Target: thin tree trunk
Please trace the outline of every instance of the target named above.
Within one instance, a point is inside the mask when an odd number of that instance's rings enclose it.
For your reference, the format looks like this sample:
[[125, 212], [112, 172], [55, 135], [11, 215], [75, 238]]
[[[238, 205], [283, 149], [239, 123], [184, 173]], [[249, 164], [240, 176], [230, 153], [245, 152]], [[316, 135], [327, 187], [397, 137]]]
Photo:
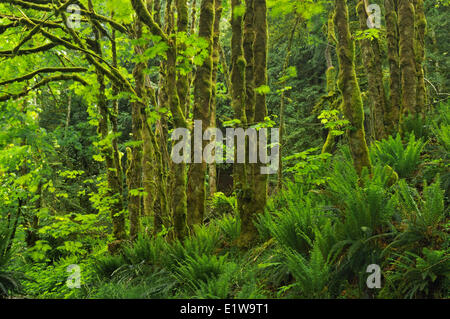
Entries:
[[[277, 180], [277, 190], [281, 191], [283, 186], [282, 182], [283, 178], [283, 164], [282, 160], [283, 152], [283, 144], [285, 121], [284, 122], [285, 102], [285, 97], [286, 93], [283, 87], [280, 99], [280, 112], [279, 116], [280, 124], [280, 130], [279, 141], [280, 145], [279, 152], [279, 166]], [[293, 27], [288, 41], [288, 45], [286, 54], [283, 66], [282, 76], [286, 76], [286, 72], [289, 66], [290, 59], [292, 52], [292, 48], [294, 36], [298, 25], [300, 21], [300, 17], [297, 17], [295, 21], [294, 27]], [[284, 80], [281, 84], [282, 85], [286, 84]]]
[[[222, 14], [223, 9], [222, 4], [220, 0], [215, 0], [215, 17], [214, 26], [213, 49], [213, 68], [212, 81], [211, 114], [211, 127], [216, 128], [216, 95], [217, 87], [216, 89], [217, 80], [218, 68], [220, 60], [220, 25]], [[215, 161], [209, 165], [209, 195], [211, 196], [215, 194], [217, 190], [217, 170], [216, 163]], [[216, 137], [214, 136], [211, 142], [216, 142]], [[215, 152], [213, 154], [215, 157]]]
[[[137, 100], [131, 103], [132, 127], [132, 137], [135, 144], [131, 149], [127, 148], [128, 166], [127, 174], [128, 194], [128, 207], [130, 222], [130, 239], [134, 241], [137, 237], [140, 229], [141, 199], [139, 190], [142, 185], [142, 152], [143, 144], [141, 103]], [[133, 76], [135, 80], [135, 90], [139, 97], [142, 98], [144, 94], [144, 87], [145, 83], [143, 71], [145, 67], [144, 63], [141, 62], [136, 64], [133, 72]], [[142, 24], [138, 20], [135, 24], [136, 33], [135, 35], [138, 40], [142, 35]], [[139, 46], [135, 46], [135, 54], [138, 55], [143, 53], [141, 48]]]
[[[112, 200], [110, 211], [112, 221], [113, 235], [115, 242], [110, 244], [109, 249], [111, 253], [115, 253], [120, 246], [122, 241], [126, 238], [125, 221], [125, 217], [123, 212], [122, 183], [122, 176], [116, 166], [114, 158], [119, 158], [118, 154], [114, 154], [115, 151], [114, 144], [106, 142], [102, 147], [102, 152], [105, 159], [107, 180], [108, 182], [108, 195]], [[100, 115], [98, 130], [103, 141], [107, 141], [109, 134], [109, 126], [108, 121], [110, 118], [107, 105], [107, 100], [105, 92], [106, 88], [104, 76], [100, 70], [97, 70], [97, 81], [99, 85], [99, 89], [97, 93], [97, 103]], [[95, 50], [98, 55], [102, 57], [102, 52], [100, 44], [100, 31], [95, 27]], [[112, 135], [118, 132], [113, 130]], [[92, 11], [92, 3], [90, 3], [90, 8]]]
[[[335, 96], [336, 90], [336, 69], [333, 65], [332, 57], [331, 52], [332, 43], [336, 43], [334, 32], [334, 28], [333, 15], [331, 14], [328, 20], [327, 29], [327, 46], [325, 52], [325, 56], [327, 64], [326, 77], [326, 88], [328, 97]], [[322, 148], [322, 154], [327, 153], [331, 153], [335, 145], [335, 136], [333, 135], [331, 130], [329, 130], [327, 135], [327, 139]], [[333, 102], [332, 106], [338, 106], [336, 102]]]

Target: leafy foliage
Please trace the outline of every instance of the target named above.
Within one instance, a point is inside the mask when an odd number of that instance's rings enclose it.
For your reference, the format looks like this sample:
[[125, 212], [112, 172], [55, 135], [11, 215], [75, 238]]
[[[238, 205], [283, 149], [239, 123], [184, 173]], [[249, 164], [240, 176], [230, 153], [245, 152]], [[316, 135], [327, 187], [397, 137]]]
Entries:
[[378, 162], [382, 164], [391, 166], [398, 174], [402, 178], [408, 178], [415, 172], [422, 161], [420, 156], [424, 148], [425, 144], [422, 140], [416, 140], [414, 134], [410, 134], [407, 143], [404, 147], [400, 135], [397, 135], [395, 139], [391, 137], [387, 140], [376, 142], [371, 149], [371, 157], [374, 162]]

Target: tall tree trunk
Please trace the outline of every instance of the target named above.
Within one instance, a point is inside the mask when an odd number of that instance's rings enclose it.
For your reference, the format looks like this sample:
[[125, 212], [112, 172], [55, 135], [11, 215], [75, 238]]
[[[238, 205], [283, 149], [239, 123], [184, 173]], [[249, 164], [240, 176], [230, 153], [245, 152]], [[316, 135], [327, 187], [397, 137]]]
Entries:
[[[223, 9], [222, 4], [220, 0], [215, 0], [215, 18], [214, 25], [213, 48], [213, 62], [212, 85], [211, 110], [211, 118], [210, 123], [212, 128], [216, 128], [216, 94], [217, 90], [216, 86], [217, 82], [218, 68], [220, 60], [220, 25], [222, 14]], [[209, 165], [209, 186], [210, 196], [214, 195], [217, 190], [217, 170], [216, 163], [215, 161]], [[216, 142], [216, 137], [214, 136], [211, 142]], [[215, 155], [215, 152], [212, 154]]]
[[[326, 80], [326, 88], [328, 97], [335, 96], [336, 90], [336, 69], [333, 65], [331, 50], [332, 44], [336, 42], [334, 31], [333, 13], [331, 14], [328, 20], [327, 31], [327, 45], [325, 53], [326, 63], [327, 61]], [[332, 133], [332, 130], [328, 130], [327, 138], [322, 148], [322, 153], [332, 153], [333, 148], [335, 144], [335, 137]], [[333, 101], [332, 107], [338, 103]]]
[[256, 38], [255, 19], [255, 0], [245, 0], [245, 5], [246, 9], [244, 17], [244, 23], [243, 44], [244, 56], [246, 63], [245, 76], [246, 96], [245, 94], [246, 102], [246, 114], [247, 122], [250, 126], [254, 121], [256, 104], [255, 83], [255, 56], [254, 47]]
[[[106, 90], [104, 75], [98, 68], [96, 72], [99, 88], [97, 94], [97, 105], [99, 110], [100, 116], [98, 127], [98, 131], [103, 142], [101, 151], [105, 159], [107, 180], [108, 184], [108, 195], [111, 199], [112, 204], [110, 208], [111, 212], [113, 238], [115, 239], [115, 242], [110, 244], [109, 249], [111, 253], [116, 252], [122, 242], [126, 237], [125, 221], [122, 189], [122, 173], [115, 160], [119, 157], [117, 150], [114, 146], [117, 138], [114, 125], [111, 130], [114, 135], [111, 142], [107, 142], [110, 133], [109, 124], [110, 116], [107, 105]], [[102, 57], [102, 52], [100, 44], [100, 32], [97, 27], [94, 28], [95, 42], [94, 49], [98, 56]], [[90, 8], [92, 11], [92, 3], [90, 3]]]
[[[285, 101], [286, 93], [283, 87], [280, 99], [280, 109], [279, 113], [280, 127], [280, 132], [279, 141], [280, 145], [279, 152], [279, 166], [277, 178], [277, 190], [281, 191], [283, 186], [282, 182], [283, 178], [283, 161], [282, 163], [283, 147], [284, 129], [285, 123], [284, 119], [285, 105]], [[299, 16], [295, 18], [295, 23], [292, 29], [290, 36], [288, 40], [288, 45], [286, 54], [283, 66], [282, 77], [286, 76], [287, 69], [288, 69], [291, 56], [292, 52], [292, 48], [295, 32], [296, 34], [297, 27], [300, 21], [300, 17]], [[280, 85], [284, 85], [286, 81], [282, 81]]]
[[[365, 38], [360, 41], [364, 64], [368, 80], [368, 91], [370, 107], [374, 118], [373, 126], [375, 131], [375, 138], [379, 140], [385, 137], [384, 114], [386, 111], [386, 98], [383, 80], [383, 75], [381, 55], [378, 39], [369, 39]], [[368, 17], [365, 1], [361, 0], [356, 7], [359, 18], [361, 30], [368, 30], [367, 22], [369, 15]]]
[[[255, 39], [253, 47], [254, 65], [254, 82], [256, 90], [256, 101], [254, 114], [252, 120], [256, 123], [260, 123], [264, 122], [267, 115], [266, 95], [265, 90], [257, 90], [268, 85], [267, 67], [268, 47], [267, 5], [266, 0], [254, 0], [254, 19]], [[244, 211], [241, 217], [242, 226], [241, 227], [241, 235], [239, 239], [240, 246], [249, 246], [257, 237], [257, 231], [254, 222], [255, 217], [259, 214], [263, 213], [266, 205], [268, 188], [268, 175], [261, 174], [260, 169], [265, 164], [261, 163], [257, 163], [256, 165], [252, 165], [251, 174], [251, 194], [252, 198], [249, 204], [248, 211]]]
[[[106, 165], [106, 172], [108, 184], [108, 196], [110, 196], [112, 200], [111, 209], [111, 216], [113, 227], [113, 236], [115, 240], [120, 241], [126, 238], [125, 225], [125, 217], [123, 213], [123, 205], [122, 192], [120, 187], [121, 183], [119, 179], [118, 173], [114, 163], [113, 150], [112, 146], [107, 142], [102, 148], [102, 152], [104, 156]], [[100, 85], [98, 95], [98, 107], [100, 112], [99, 129], [100, 134], [103, 141], [107, 141], [109, 133], [108, 122], [108, 112], [105, 91], [104, 79], [102, 74], [98, 74], [97, 79]]]
[[402, 104], [400, 124], [400, 130], [404, 131], [403, 122], [409, 117], [416, 117], [417, 82], [415, 54], [414, 48], [415, 34], [415, 15], [413, 3], [413, 0], [399, 0], [398, 12], [399, 34], [399, 44], [400, 60], [402, 91]]
[[346, 0], [336, 0], [336, 5], [334, 21], [337, 38], [337, 51], [340, 71], [339, 72], [338, 84], [343, 96], [343, 108], [344, 114], [351, 125], [347, 132], [351, 153], [356, 171], [360, 174], [365, 166], [370, 170], [371, 166], [364, 128], [364, 116], [362, 100], [359, 86], [356, 75], [355, 66], [355, 56], [354, 43], [350, 32], [349, 25], [348, 10]]
[[[234, 118], [240, 121], [240, 125], [245, 127], [247, 123], [245, 103], [246, 101], [246, 76], [245, 78], [246, 62], [243, 47], [243, 16], [239, 14], [239, 9], [241, 4], [241, 0], [231, 0], [232, 13], [231, 24], [232, 28], [231, 49], [231, 64], [232, 68], [231, 72], [232, 96], [232, 106], [234, 114]], [[245, 163], [236, 163], [236, 148], [235, 146], [235, 162], [233, 168], [233, 188], [237, 198], [237, 207], [241, 220], [241, 224], [248, 223], [248, 203], [251, 199], [250, 192], [247, 182], [247, 168]]]
[[427, 101], [427, 96], [424, 73], [425, 51], [425, 38], [427, 26], [427, 22], [424, 9], [424, 0], [414, 0], [415, 10], [415, 31], [416, 35], [415, 40], [416, 71], [417, 77], [416, 110], [416, 113], [421, 115], [423, 117], [425, 113], [426, 109]]
[[[194, 120], [202, 122], [202, 135], [210, 125], [212, 93], [213, 53], [213, 40], [215, 13], [215, 0], [202, 0], [200, 9], [199, 28], [199, 37], [207, 41], [209, 53], [202, 65], [198, 67], [195, 79], [193, 116]], [[202, 155], [201, 163], [191, 163], [190, 168], [188, 186], [188, 224], [191, 228], [194, 225], [202, 223], [205, 214], [206, 194], [205, 182], [207, 165]], [[202, 141], [201, 145], [193, 145], [192, 152], [200, 152], [203, 156], [203, 150], [206, 143]]]
[[386, 28], [387, 50], [387, 55], [390, 69], [389, 86], [389, 100], [388, 109], [385, 115], [385, 123], [387, 128], [387, 132], [391, 134], [395, 132], [399, 124], [401, 107], [401, 74], [400, 67], [399, 44], [398, 17], [397, 12], [397, 0], [384, 0], [385, 12]]
[[[131, 150], [127, 148], [128, 169], [127, 171], [128, 197], [128, 207], [130, 222], [130, 239], [135, 240], [139, 232], [140, 226], [140, 214], [141, 216], [140, 205], [141, 200], [139, 190], [142, 185], [142, 146], [143, 140], [142, 135], [142, 125], [141, 102], [136, 99], [131, 105], [132, 129], [132, 139], [135, 144]], [[135, 65], [133, 72], [133, 76], [135, 80], [135, 90], [139, 98], [143, 98], [144, 77], [143, 72], [145, 67], [145, 63], [140, 62]], [[142, 24], [138, 20], [135, 24], [136, 40], [142, 37]], [[143, 53], [142, 47], [135, 46], [135, 54], [138, 55]]]
[[[171, 192], [164, 194], [171, 199], [170, 203], [173, 221], [173, 232], [170, 236], [182, 240], [187, 234], [187, 224], [186, 220], [187, 210], [187, 202], [186, 185], [187, 179], [186, 168], [186, 164], [182, 162], [178, 164], [171, 164], [171, 175], [173, 178], [173, 183], [171, 183]], [[177, 128], [188, 128], [183, 108], [180, 104], [177, 87], [177, 44], [176, 37], [169, 36], [167, 39], [168, 48], [166, 52], [167, 57], [165, 67], [161, 69], [164, 73], [167, 100], [167, 104], [173, 116], [173, 125]], [[165, 16], [166, 26], [166, 30], [170, 31], [174, 29], [174, 10], [171, 0], [166, 2], [166, 12]], [[160, 131], [160, 139], [158, 142], [161, 149], [161, 154], [163, 159], [162, 163], [170, 163], [170, 156], [166, 153], [167, 147], [165, 131], [164, 126]], [[165, 170], [161, 170], [161, 174], [165, 175]], [[172, 34], [172, 32], [165, 32], [168, 34]]]
[[[189, 115], [189, 102], [190, 98], [189, 93], [189, 76], [178, 73], [177, 88], [180, 101], [180, 104], [185, 116]], [[188, 13], [187, 0], [176, 0], [176, 5], [178, 17], [177, 24], [177, 32], [188, 34], [189, 18]], [[179, 43], [179, 49], [183, 51], [187, 48], [185, 43]]]

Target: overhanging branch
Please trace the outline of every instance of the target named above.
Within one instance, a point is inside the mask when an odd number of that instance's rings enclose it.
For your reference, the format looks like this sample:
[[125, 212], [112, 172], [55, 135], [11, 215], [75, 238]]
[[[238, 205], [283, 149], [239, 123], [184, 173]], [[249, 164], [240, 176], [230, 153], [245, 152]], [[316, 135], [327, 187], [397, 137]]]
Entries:
[[13, 99], [17, 99], [26, 96], [29, 92], [47, 84], [51, 82], [60, 81], [64, 81], [71, 80], [76, 81], [86, 86], [89, 84], [77, 74], [59, 74], [61, 75], [56, 75], [47, 77], [43, 79], [30, 88], [25, 88], [22, 92], [18, 93], [14, 93], [7, 94], [0, 96], [0, 102], [4, 102]]
[[20, 82], [31, 79], [35, 76], [42, 73], [54, 73], [58, 72], [67, 73], [80, 72], [84, 72], [88, 70], [87, 68], [79, 67], [66, 67], [68, 68], [60, 67], [49, 67], [45, 68], [42, 68], [34, 71], [23, 76], [12, 79], [6, 81], [0, 82], [0, 86], [16, 82]]

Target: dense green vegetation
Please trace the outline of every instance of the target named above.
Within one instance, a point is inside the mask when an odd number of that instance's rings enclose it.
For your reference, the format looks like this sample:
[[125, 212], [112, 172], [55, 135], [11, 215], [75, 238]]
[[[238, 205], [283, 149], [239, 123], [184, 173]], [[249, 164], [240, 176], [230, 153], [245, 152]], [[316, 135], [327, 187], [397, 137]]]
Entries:
[[[0, 298], [367, 298], [450, 298], [450, 199], [450, 115], [449, 0], [370, 0], [381, 7], [380, 28], [365, 27], [367, 1], [339, 0], [175, 0], [126, 0], [32, 1], [0, 0], [0, 229]], [[202, 163], [173, 163], [170, 154], [174, 143], [169, 136], [175, 128], [191, 128], [197, 119], [222, 130], [229, 126], [281, 128], [279, 174], [260, 175], [260, 164]], [[368, 284], [370, 264], [381, 268], [381, 286], [375, 289]], [[67, 20], [69, 4], [78, 4], [79, 21]], [[416, 36], [404, 39], [409, 29]]]

